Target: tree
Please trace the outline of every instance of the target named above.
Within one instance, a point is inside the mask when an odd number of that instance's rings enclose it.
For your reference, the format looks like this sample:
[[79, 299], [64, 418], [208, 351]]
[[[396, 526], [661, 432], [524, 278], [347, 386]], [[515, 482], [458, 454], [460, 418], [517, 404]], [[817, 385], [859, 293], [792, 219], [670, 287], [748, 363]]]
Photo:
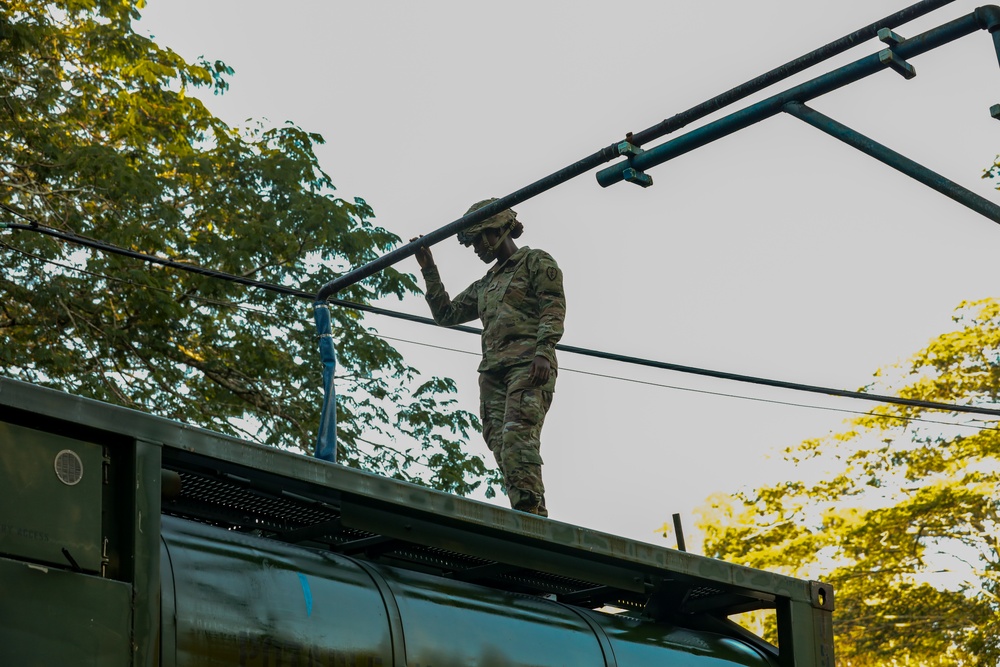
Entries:
[[[313, 148], [324, 139], [297, 126], [233, 128], [214, 116], [193, 93], [200, 90], [223, 94], [232, 70], [221, 61], [191, 63], [133, 31], [142, 0], [9, 0], [0, 19], [0, 221], [48, 227], [166, 259], [313, 293], [340, 272], [371, 260], [400, 240], [372, 223], [373, 212], [364, 201], [337, 199], [330, 177], [319, 167]], [[288, 296], [89, 249], [27, 230], [0, 236], [4, 269], [0, 277], [0, 364], [5, 375], [160, 414], [279, 447], [312, 451], [322, 399], [319, 359], [309, 304]], [[462, 452], [462, 442], [478, 424], [475, 416], [455, 407], [453, 382], [439, 378], [424, 380], [350, 308], [332, 309], [339, 361], [338, 414], [341, 462], [460, 493], [477, 488], [488, 471], [480, 458]], [[341, 293], [340, 298], [357, 302], [418, 291], [413, 276], [388, 269]]]
[[[739, 494], [730, 503], [719, 499], [707, 513], [705, 554], [829, 582], [836, 590], [834, 624], [838, 664], [851, 666], [892, 665], [992, 666], [1000, 663], [1000, 432], [997, 421], [930, 414], [923, 408], [884, 405], [852, 421], [848, 431], [786, 449], [785, 456], [803, 474], [812, 470], [812, 481], [792, 481]], [[957, 330], [938, 336], [904, 365], [876, 373], [877, 383], [906, 398], [995, 408], [1000, 387], [1000, 302], [990, 299], [962, 304], [956, 312]]]

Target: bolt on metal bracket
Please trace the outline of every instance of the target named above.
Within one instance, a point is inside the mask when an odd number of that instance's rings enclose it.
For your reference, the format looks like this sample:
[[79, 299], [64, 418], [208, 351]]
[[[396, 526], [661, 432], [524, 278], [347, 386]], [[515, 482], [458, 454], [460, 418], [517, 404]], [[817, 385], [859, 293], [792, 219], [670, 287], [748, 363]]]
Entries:
[[906, 40], [888, 28], [883, 28], [878, 30], [877, 35], [879, 40], [891, 46], [896, 46]]
[[632, 157], [642, 154], [645, 150], [627, 141], [623, 141], [617, 145], [618, 153], [623, 156]]
[[625, 156], [629, 159], [630, 166], [622, 171], [623, 180], [639, 185], [644, 188], [651, 186], [654, 183], [652, 177], [642, 171], [631, 166], [631, 159], [646, 151], [628, 141], [623, 141], [617, 145], [619, 154]]
[[879, 60], [883, 63], [887, 64], [906, 79], [911, 79], [916, 76], [916, 71], [911, 65], [895, 53], [892, 49], [907, 40], [888, 28], [880, 28], [877, 33], [879, 40], [886, 44], [888, 44], [890, 48], [879, 53]]
[[908, 80], [916, 77], [916, 70], [905, 60], [896, 54], [890, 49], [886, 49], [878, 53], [880, 62], [884, 63]]

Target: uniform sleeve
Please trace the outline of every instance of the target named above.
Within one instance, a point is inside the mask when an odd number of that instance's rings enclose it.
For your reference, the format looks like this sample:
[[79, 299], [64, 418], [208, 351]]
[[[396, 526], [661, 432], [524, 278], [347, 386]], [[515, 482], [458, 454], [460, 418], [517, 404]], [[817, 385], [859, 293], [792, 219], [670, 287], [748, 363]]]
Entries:
[[453, 301], [449, 296], [440, 277], [437, 265], [421, 270], [427, 286], [425, 298], [430, 308], [433, 319], [441, 326], [451, 326], [473, 320], [478, 317], [478, 298], [475, 284], [463, 291]]
[[554, 366], [556, 365], [555, 346], [563, 335], [566, 306], [562, 273], [555, 260], [545, 251], [537, 251], [530, 266], [533, 287], [539, 306], [539, 324], [536, 336], [536, 356], [543, 356]]

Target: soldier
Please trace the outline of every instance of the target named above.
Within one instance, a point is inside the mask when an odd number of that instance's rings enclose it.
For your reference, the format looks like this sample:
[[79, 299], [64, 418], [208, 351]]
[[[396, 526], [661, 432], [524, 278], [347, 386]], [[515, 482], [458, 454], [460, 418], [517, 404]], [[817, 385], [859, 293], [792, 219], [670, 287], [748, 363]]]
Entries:
[[[442, 326], [451, 326], [479, 318], [483, 324], [482, 343], [483, 357], [479, 367], [483, 435], [500, 468], [511, 506], [518, 510], [547, 517], [541, 471], [540, 432], [552, 399], [557, 373], [555, 346], [562, 336], [565, 306], [561, 271], [553, 258], [546, 252], [526, 247], [518, 248], [513, 241], [524, 231], [513, 210], [508, 209], [459, 233], [458, 239], [464, 246], [472, 246], [483, 263], [494, 263], [485, 275], [452, 300], [445, 289], [429, 248], [420, 248], [415, 255], [427, 285], [426, 298], [435, 321]], [[467, 214], [497, 200], [488, 199], [472, 205]]]

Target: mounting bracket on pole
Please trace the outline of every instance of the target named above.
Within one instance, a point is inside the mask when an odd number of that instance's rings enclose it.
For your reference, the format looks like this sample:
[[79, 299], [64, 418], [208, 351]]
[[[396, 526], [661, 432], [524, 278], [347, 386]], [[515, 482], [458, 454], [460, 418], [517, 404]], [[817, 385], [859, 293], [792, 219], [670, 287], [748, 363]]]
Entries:
[[880, 28], [877, 33], [878, 39], [884, 43], [888, 44], [890, 47], [897, 46], [906, 40], [888, 28]]
[[894, 52], [893, 48], [904, 42], [906, 40], [888, 28], [882, 28], [877, 33], [880, 41], [889, 45], [890, 48], [884, 50], [879, 53], [879, 61], [886, 64], [898, 73], [908, 80], [916, 77], [916, 70], [909, 63]]
[[627, 140], [618, 144], [617, 148], [620, 155], [627, 156], [630, 166], [622, 171], [623, 180], [639, 185], [644, 188], [651, 186], [654, 183], [652, 177], [642, 171], [631, 166], [632, 159], [645, 151]]

